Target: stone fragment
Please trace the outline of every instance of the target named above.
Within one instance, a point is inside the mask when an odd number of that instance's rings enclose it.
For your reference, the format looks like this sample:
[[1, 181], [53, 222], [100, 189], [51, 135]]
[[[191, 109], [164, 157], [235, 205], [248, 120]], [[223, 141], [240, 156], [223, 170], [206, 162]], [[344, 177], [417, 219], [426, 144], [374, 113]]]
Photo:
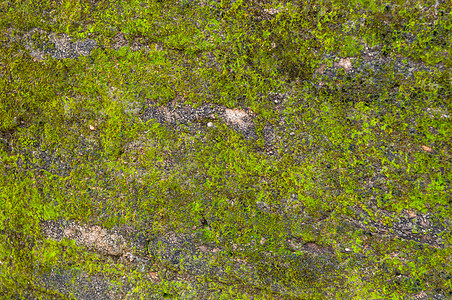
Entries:
[[422, 145], [422, 149], [427, 152], [433, 152], [432, 148], [428, 147], [429, 146]]

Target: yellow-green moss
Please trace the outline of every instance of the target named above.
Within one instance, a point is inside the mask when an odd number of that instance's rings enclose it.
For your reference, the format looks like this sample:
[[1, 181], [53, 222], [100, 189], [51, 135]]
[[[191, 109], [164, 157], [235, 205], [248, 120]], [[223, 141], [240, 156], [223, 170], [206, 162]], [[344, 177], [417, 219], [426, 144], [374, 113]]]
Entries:
[[[318, 299], [322, 298], [355, 299], [366, 297], [404, 299], [426, 292], [451, 296], [450, 254], [451, 104], [451, 7], [447, 1], [397, 1], [387, 4], [376, 1], [299, 1], [291, 2], [267, 1], [68, 1], [9, 1], [0, 4], [0, 235], [0, 295], [31, 295], [45, 299], [71, 298], [70, 292], [43, 285], [39, 278], [54, 269], [73, 270], [79, 274], [100, 274], [126, 294], [125, 280], [132, 282], [134, 299], [157, 297], [197, 299]], [[72, 220], [108, 228], [126, 224], [156, 240], [169, 232], [196, 235], [195, 242], [223, 249], [219, 259], [201, 258], [199, 264], [212, 264], [199, 275], [184, 269], [193, 257], [188, 254], [187, 261], [174, 267], [156, 252], [141, 254], [154, 262], [142, 270], [91, 252], [66, 239], [56, 242], [42, 235], [41, 220]], [[178, 130], [144, 117], [146, 107], [167, 105], [174, 100], [176, 105], [216, 104], [228, 108], [249, 108], [255, 113], [254, 126], [258, 139], [249, 139], [217, 117], [198, 121], [205, 128], [192, 135], [189, 125], [177, 125]], [[443, 70], [418, 72], [407, 78], [386, 65], [381, 72], [352, 74], [341, 68], [330, 79], [318, 77], [324, 51], [344, 58], [358, 55], [366, 46], [375, 47], [385, 57], [399, 57], [419, 62], [431, 68], [441, 62]], [[95, 39], [97, 46], [85, 57], [55, 59], [50, 51], [44, 61], [32, 57], [23, 37], [33, 27], [79, 39]], [[428, 212], [433, 233], [418, 233], [426, 239], [414, 242], [396, 233], [404, 215], [420, 217]], [[295, 250], [286, 245], [288, 239], [314, 243], [331, 250], [328, 255], [308, 255], [303, 249]], [[230, 262], [235, 258], [247, 260], [255, 268], [241, 277]], [[35, 34], [33, 46], [38, 48], [49, 42], [46, 35]], [[208, 271], [216, 265], [226, 269], [229, 262], [230, 271], [225, 277]], [[287, 93], [282, 104], [268, 100], [270, 93]], [[270, 143], [263, 134], [271, 124], [277, 138]], [[245, 245], [254, 241], [257, 247], [235, 252], [232, 245]], [[127, 47], [116, 47], [122, 33], [130, 43]], [[152, 283], [148, 272], [157, 272], [163, 280]], [[357, 70], [362, 62], [353, 59], [353, 69]], [[333, 68], [331, 60], [326, 63], [325, 72]], [[215, 127], [207, 128], [205, 122], [214, 122]], [[267, 147], [273, 147], [273, 154], [268, 156]]]

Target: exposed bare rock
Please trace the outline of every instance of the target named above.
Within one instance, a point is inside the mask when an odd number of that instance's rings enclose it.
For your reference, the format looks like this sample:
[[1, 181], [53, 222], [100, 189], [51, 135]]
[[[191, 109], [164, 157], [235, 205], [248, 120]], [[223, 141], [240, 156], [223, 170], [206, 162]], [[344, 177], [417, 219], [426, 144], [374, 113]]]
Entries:
[[[98, 226], [94, 226], [84, 225], [77, 222], [60, 220], [59, 221], [50, 220], [41, 222], [42, 231], [45, 237], [59, 241], [65, 238], [74, 240], [78, 246], [83, 246], [105, 258], [108, 260], [117, 262], [124, 266], [134, 269], [145, 276], [145, 278], [152, 261], [147, 257], [147, 240], [144, 234], [139, 232], [131, 226], [114, 227], [113, 229], [108, 229]], [[66, 295], [72, 294], [78, 299], [125, 299], [128, 294], [133, 294], [134, 287], [124, 278], [120, 279], [121, 284], [113, 283], [108, 275], [100, 273], [90, 274], [83, 270], [71, 268], [72, 264], [68, 264], [63, 260], [60, 266], [36, 275], [36, 284]]]
[[22, 35], [12, 37], [11, 33], [11, 29], [5, 33], [6, 37], [11, 41], [17, 41], [23, 43], [26, 49], [30, 51], [31, 56], [38, 60], [43, 60], [47, 54], [56, 59], [75, 58], [79, 56], [86, 56], [90, 54], [93, 49], [97, 47], [97, 43], [95, 40], [88, 38], [81, 40], [77, 40], [65, 34], [50, 33], [38, 28], [34, 28]]
[[[431, 245], [437, 247], [443, 247], [443, 241], [439, 235], [447, 230], [446, 225], [445, 225], [433, 220], [434, 218], [430, 213], [422, 214], [418, 214], [411, 212], [405, 210], [402, 214], [399, 214], [375, 207], [365, 208], [356, 206], [354, 209], [356, 213], [356, 218], [350, 221], [356, 226], [366, 230], [373, 234], [391, 236], [406, 240], [411, 240], [422, 243]], [[378, 217], [371, 217], [369, 213], [366, 210], [372, 211]], [[392, 220], [388, 225], [387, 220]]]
[[[60, 268], [55, 268], [49, 272], [40, 276], [36, 284], [42, 286], [55, 288], [58, 292], [67, 295], [71, 293], [78, 299], [83, 300], [108, 299], [122, 299], [114, 294], [116, 289], [111, 283], [109, 279], [102, 276], [93, 276], [77, 270], [71, 270]], [[47, 300], [51, 298], [43, 298]], [[36, 298], [28, 298], [31, 299], [38, 299]]]
[[151, 106], [146, 108], [142, 116], [145, 121], [152, 119], [155, 119], [158, 123], [172, 125], [195, 123], [203, 123], [214, 122], [221, 120], [243, 134], [248, 139], [253, 138], [257, 138], [257, 134], [255, 133], [254, 122], [255, 114], [249, 109], [230, 109], [223, 106], [212, 104], [204, 104], [196, 108], [192, 105], [174, 106], [174, 104], [169, 104], [165, 106], [155, 107]]
[[64, 235], [69, 238], [75, 240], [77, 244], [85, 246], [89, 248], [94, 249], [98, 252], [103, 253], [110, 255], [119, 255], [123, 252], [125, 247], [123, 238], [115, 233], [111, 234], [106, 230], [98, 226], [89, 227], [85, 226], [75, 225], [71, 225], [64, 229]]
[[[271, 251], [260, 251], [262, 259], [260, 264], [228, 254], [230, 250], [213, 244], [202, 242], [200, 232], [196, 231], [191, 234], [185, 234], [170, 232], [163, 236], [159, 236], [150, 241], [148, 249], [150, 257], [141, 256], [129, 251], [130, 247], [126, 245], [129, 234], [137, 231], [129, 226], [110, 230], [97, 226], [80, 225], [76, 222], [45, 221], [41, 223], [45, 237], [60, 240], [64, 237], [72, 239], [80, 246], [85, 246], [89, 249], [103, 255], [119, 257], [119, 262], [145, 268], [152, 264], [150, 258], [158, 263], [177, 271], [177, 275], [188, 279], [196, 286], [196, 278], [206, 276], [217, 279], [224, 283], [232, 283], [237, 279], [244, 280], [259, 288], [271, 283], [272, 290], [282, 294], [305, 293], [307, 287], [297, 287], [285, 282], [263, 275], [257, 275], [265, 269], [263, 265], [266, 257], [278, 258], [279, 261], [284, 262], [284, 267], [299, 268], [303, 272], [314, 278], [321, 276], [325, 278], [334, 277], [334, 251], [330, 248], [311, 242], [305, 242], [299, 238], [288, 239], [286, 243], [291, 251], [300, 251], [306, 255], [297, 255], [278, 253]], [[63, 293], [76, 292], [80, 299], [90, 299], [87, 291], [97, 294], [102, 299], [121, 299], [118, 289], [111, 284], [108, 278], [92, 276], [79, 271], [62, 270], [56, 269], [42, 275], [39, 280], [49, 287], [53, 287]], [[263, 238], [245, 245], [232, 245], [232, 252], [250, 251], [254, 248], [265, 247], [267, 240]], [[73, 278], [79, 278], [76, 282], [92, 281], [95, 285], [64, 285]], [[151, 274], [149, 280], [156, 281], [156, 275]], [[126, 286], [122, 289], [126, 291], [131, 287]]]
[[75, 222], [67, 222], [63, 225], [54, 221], [46, 221], [42, 223], [44, 234], [53, 239], [60, 240], [64, 237], [74, 240], [78, 246], [85, 246], [87, 248], [105, 255], [110, 255], [117, 256], [123, 254], [127, 247], [125, 238], [121, 235], [113, 231], [105, 229], [99, 226], [81, 225]]
[[[312, 79], [317, 83], [319, 88], [325, 87], [328, 82], [333, 82], [338, 79], [341, 80], [349, 76], [352, 80], [357, 79], [356, 83], [350, 92], [356, 91], [358, 87], [368, 88], [365, 86], [369, 85], [369, 92], [375, 93], [387, 85], [386, 76], [389, 72], [393, 72], [397, 75], [401, 75], [405, 80], [414, 79], [415, 72], [424, 71], [431, 73], [446, 71], [446, 66], [443, 61], [434, 66], [430, 66], [423, 62], [416, 61], [408, 57], [402, 57], [394, 55], [390, 56], [385, 56], [381, 54], [381, 44], [372, 48], [365, 47], [358, 56], [350, 57], [343, 57], [336, 53], [326, 53], [322, 56], [320, 65], [314, 73]], [[345, 89], [349, 89], [349, 87], [341, 86]], [[343, 70], [342, 75], [339, 70]], [[391, 88], [392, 82], [389, 86]]]
[[[258, 251], [262, 256], [259, 265], [251, 261], [230, 255], [227, 249], [221, 249], [217, 247], [204, 244], [197, 246], [193, 235], [170, 233], [165, 236], [154, 239], [149, 246], [149, 252], [151, 256], [164, 265], [182, 270], [196, 276], [206, 276], [218, 278], [222, 282], [228, 282], [232, 283], [237, 279], [248, 282], [257, 287], [271, 286], [272, 290], [283, 295], [304, 295], [307, 287], [296, 286], [294, 283], [284, 282], [275, 277], [269, 277], [265, 275], [266, 268], [274, 268], [270, 264], [266, 265], [264, 257], [278, 257], [282, 264], [279, 268], [288, 268], [312, 277], [314, 281], [321, 281], [334, 277], [332, 252], [312, 243], [308, 243], [301, 250], [307, 250], [305, 255], [277, 254], [270, 251]], [[242, 245], [232, 245], [232, 251], [237, 252], [243, 251], [247, 248]], [[253, 243], [248, 247], [256, 247], [265, 244], [265, 239], [261, 239], [258, 243]]]
[[46, 221], [42, 221], [41, 224], [44, 236], [46, 236], [46, 238], [50, 238], [54, 240], [60, 241], [62, 240], [64, 236], [64, 232], [62, 227], [60, 223], [56, 221], [52, 220], [48, 220]]
[[248, 116], [246, 112], [242, 110], [238, 109], [226, 109], [225, 112], [226, 119], [228, 123], [237, 125], [241, 127], [241, 128], [246, 127], [245, 120]]

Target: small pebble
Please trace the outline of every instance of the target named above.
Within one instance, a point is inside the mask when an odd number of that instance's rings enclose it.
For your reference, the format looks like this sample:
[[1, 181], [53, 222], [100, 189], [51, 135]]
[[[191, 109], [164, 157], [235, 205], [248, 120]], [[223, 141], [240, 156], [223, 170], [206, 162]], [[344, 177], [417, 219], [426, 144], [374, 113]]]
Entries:
[[208, 122], [207, 125], [208, 127], [212, 127], [213, 125], [213, 123], [212, 122]]

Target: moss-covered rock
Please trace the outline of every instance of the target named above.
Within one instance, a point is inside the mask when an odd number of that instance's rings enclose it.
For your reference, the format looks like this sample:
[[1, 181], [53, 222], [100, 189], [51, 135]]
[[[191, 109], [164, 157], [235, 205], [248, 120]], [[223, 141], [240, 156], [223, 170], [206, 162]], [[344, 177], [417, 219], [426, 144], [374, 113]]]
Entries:
[[410, 299], [447, 298], [451, 295], [450, 256], [450, 157], [451, 115], [450, 5], [446, 0], [385, 4], [374, 1], [291, 2], [245, 1], [150, 1], [65, 1], [61, 4], [29, 1], [0, 3], [0, 296], [21, 299], [346, 299], [383, 298]]

